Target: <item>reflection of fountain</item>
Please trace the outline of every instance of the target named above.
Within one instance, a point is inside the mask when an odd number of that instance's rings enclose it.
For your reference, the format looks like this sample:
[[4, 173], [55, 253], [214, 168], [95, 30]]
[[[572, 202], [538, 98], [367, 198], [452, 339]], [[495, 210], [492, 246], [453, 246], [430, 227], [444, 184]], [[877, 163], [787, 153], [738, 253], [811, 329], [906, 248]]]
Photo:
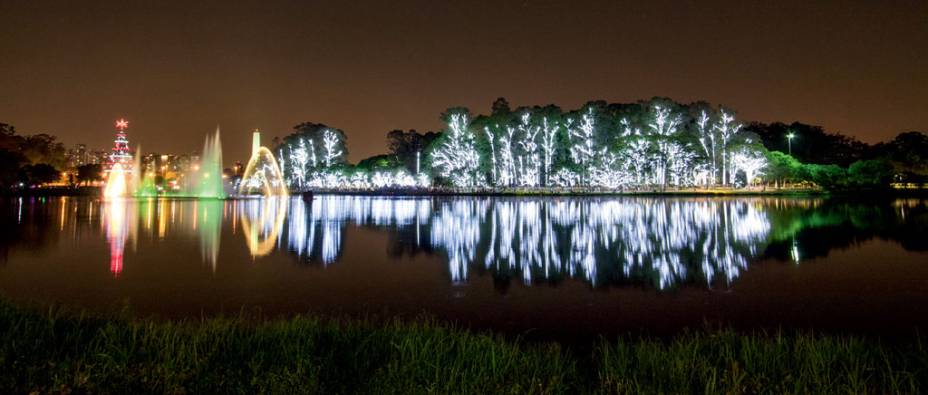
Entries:
[[257, 193], [267, 196], [285, 196], [289, 195], [282, 173], [274, 156], [269, 149], [260, 145], [260, 133], [256, 130], [253, 134], [252, 153], [251, 157], [246, 167], [240, 184], [238, 190], [239, 194], [246, 195]]
[[129, 206], [130, 203], [126, 200], [121, 198], [113, 198], [106, 202], [101, 213], [104, 220], [107, 240], [110, 248], [110, 270], [113, 275], [118, 277], [122, 271], [123, 267], [123, 259], [126, 242], [130, 235], [130, 228], [129, 224], [130, 220], [136, 217], [130, 217]]
[[198, 222], [193, 225], [199, 235], [201, 255], [202, 259], [210, 265], [214, 272], [216, 269], [220, 246], [221, 227], [223, 202], [214, 200], [204, 200], [206, 201], [195, 202], [195, 218]]
[[272, 199], [252, 200], [243, 202], [244, 206], [240, 208], [240, 219], [247, 246], [252, 256], [256, 257], [266, 255], [273, 251], [287, 215], [289, 199], [285, 197]]

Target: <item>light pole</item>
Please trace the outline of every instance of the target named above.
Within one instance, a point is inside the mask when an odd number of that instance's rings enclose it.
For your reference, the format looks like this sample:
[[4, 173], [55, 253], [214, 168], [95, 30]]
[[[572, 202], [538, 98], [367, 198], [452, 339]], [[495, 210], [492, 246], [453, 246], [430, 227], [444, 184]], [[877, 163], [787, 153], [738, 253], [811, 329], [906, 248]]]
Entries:
[[788, 151], [790, 156], [792, 156], [791, 149], [791, 142], [795, 135], [793, 132], [791, 132], [786, 135], [786, 136], [788, 140]]

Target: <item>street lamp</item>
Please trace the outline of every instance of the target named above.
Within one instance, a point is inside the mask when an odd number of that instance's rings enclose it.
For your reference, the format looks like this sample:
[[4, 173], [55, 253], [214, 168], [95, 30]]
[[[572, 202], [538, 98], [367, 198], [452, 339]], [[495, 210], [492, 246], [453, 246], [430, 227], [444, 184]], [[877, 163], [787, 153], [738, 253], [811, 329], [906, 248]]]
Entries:
[[788, 151], [790, 156], [792, 156], [791, 149], [791, 142], [794, 137], [795, 137], [795, 133], [791, 132], [786, 135], [786, 136], [788, 140]]

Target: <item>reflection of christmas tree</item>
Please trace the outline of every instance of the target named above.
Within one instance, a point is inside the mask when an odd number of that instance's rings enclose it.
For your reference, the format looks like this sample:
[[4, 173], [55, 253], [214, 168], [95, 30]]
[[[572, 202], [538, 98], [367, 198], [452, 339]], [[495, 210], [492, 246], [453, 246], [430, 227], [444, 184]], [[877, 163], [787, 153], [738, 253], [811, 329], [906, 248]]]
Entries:
[[130, 165], [132, 157], [129, 148], [127, 136], [125, 131], [128, 126], [128, 121], [120, 118], [116, 123], [117, 132], [116, 133], [116, 137], [108, 165], [108, 169], [112, 169], [115, 164], [120, 164], [123, 169], [127, 169]]

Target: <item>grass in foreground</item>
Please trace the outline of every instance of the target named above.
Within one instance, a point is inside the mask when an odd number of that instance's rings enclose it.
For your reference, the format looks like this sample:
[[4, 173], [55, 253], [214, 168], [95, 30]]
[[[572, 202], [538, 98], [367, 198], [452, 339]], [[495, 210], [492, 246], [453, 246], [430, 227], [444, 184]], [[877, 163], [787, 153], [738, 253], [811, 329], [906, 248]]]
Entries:
[[264, 322], [221, 318], [192, 322], [156, 321], [77, 315], [53, 309], [43, 314], [0, 301], [0, 393], [478, 393], [917, 393], [925, 385], [928, 363], [924, 348], [918, 338], [907, 344], [881, 344], [877, 340], [838, 336], [762, 334], [744, 335], [729, 331], [689, 333], [670, 340], [602, 340], [582, 356], [558, 345], [520, 342], [489, 335], [475, 334], [430, 322], [377, 324], [358, 321], [335, 321], [304, 317]]

